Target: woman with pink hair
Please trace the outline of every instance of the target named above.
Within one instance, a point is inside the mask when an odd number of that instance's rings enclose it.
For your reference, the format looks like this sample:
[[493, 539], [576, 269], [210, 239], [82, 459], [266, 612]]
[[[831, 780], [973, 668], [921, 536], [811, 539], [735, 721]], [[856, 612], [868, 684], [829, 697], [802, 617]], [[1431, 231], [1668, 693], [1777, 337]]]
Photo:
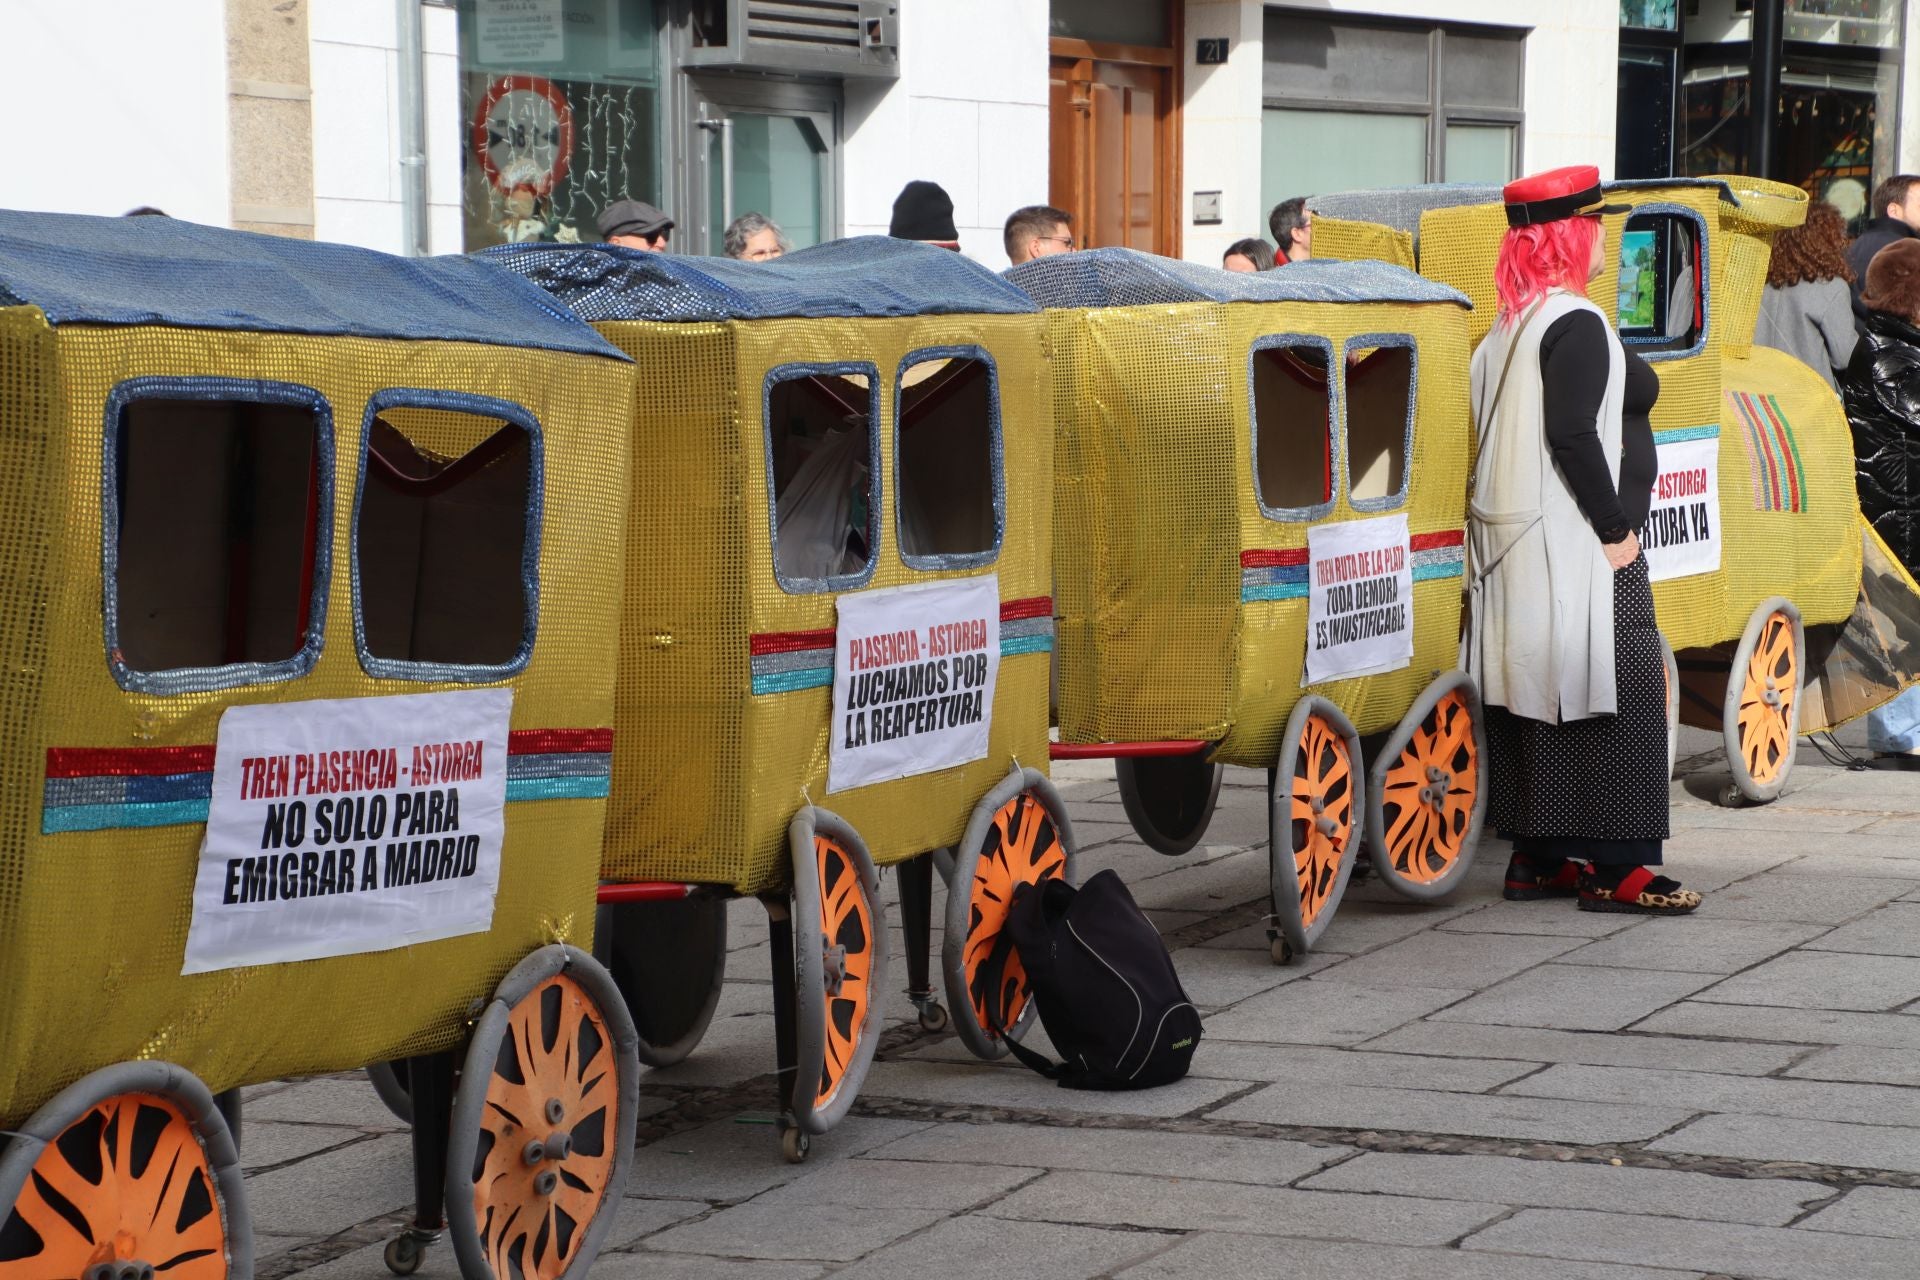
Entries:
[[1491, 759], [1490, 819], [1515, 844], [1504, 890], [1510, 900], [1577, 896], [1581, 910], [1669, 914], [1693, 911], [1701, 896], [1656, 873], [1669, 823], [1664, 664], [1646, 563], [1635, 532], [1646, 517], [1658, 464], [1648, 417], [1660, 387], [1651, 367], [1623, 347], [1607, 316], [1584, 295], [1605, 261], [1603, 216], [1626, 208], [1604, 205], [1596, 167], [1576, 166], [1515, 181], [1504, 189], [1509, 226], [1495, 270], [1499, 317], [1473, 356], [1470, 385], [1479, 443], [1469, 515], [1469, 619], [1461, 661], [1482, 691]]

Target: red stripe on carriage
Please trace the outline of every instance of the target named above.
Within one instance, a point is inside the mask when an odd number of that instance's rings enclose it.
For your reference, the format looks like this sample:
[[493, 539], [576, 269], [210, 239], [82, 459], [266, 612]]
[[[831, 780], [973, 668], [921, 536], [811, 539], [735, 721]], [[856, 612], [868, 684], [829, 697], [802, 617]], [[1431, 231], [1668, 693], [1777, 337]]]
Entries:
[[1464, 529], [1459, 530], [1445, 530], [1428, 533], [1412, 535], [1410, 539], [1410, 549], [1415, 552], [1449, 547], [1462, 546], [1464, 542]]
[[833, 628], [818, 630], [755, 634], [750, 637], [750, 654], [755, 656], [818, 649], [830, 649], [834, 647], [836, 633]]
[[576, 753], [607, 753], [612, 750], [614, 734], [611, 728], [593, 729], [546, 729], [509, 731], [508, 755], [534, 755]]
[[[210, 771], [214, 768], [215, 747], [210, 745], [127, 748], [47, 748], [45, 775], [49, 779], [123, 776], [167, 776]], [[606, 753], [612, 750], [613, 732], [610, 728], [593, 729], [547, 729], [510, 731], [508, 750], [510, 755]]]
[[1259, 549], [1245, 550], [1241, 553], [1240, 560], [1243, 569], [1281, 567], [1305, 565], [1308, 561], [1308, 552], [1306, 548], [1286, 550], [1265, 550]]
[[127, 748], [47, 748], [46, 775], [50, 779], [107, 776], [162, 776], [212, 771], [216, 749], [210, 745]]
[[1053, 602], [1051, 596], [1027, 598], [1003, 602], [1001, 606], [1000, 617], [1002, 621], [1011, 621], [1052, 616]]

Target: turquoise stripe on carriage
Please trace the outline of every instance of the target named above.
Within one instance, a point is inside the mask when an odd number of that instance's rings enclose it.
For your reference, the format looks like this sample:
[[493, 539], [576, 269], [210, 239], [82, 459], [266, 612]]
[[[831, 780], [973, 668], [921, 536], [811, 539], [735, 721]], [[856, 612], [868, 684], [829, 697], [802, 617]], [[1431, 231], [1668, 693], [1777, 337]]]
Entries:
[[43, 807], [43, 834], [137, 828], [149, 828], [206, 822], [210, 807], [209, 798], [155, 803], [86, 804]]
[[1303, 579], [1297, 582], [1257, 583], [1242, 585], [1242, 603], [1305, 598], [1309, 591], [1307, 582]]
[[779, 693], [830, 686], [833, 681], [833, 670], [830, 659], [828, 665], [817, 667], [753, 675], [751, 683], [752, 693], [756, 695]]
[[609, 796], [610, 780], [606, 775], [517, 779], [509, 779], [506, 785], [506, 801], [511, 802], [556, 799], [600, 799]]
[[1707, 439], [1716, 439], [1720, 433], [1720, 427], [1716, 424], [1655, 430], [1653, 434], [1657, 445]]
[[1021, 636], [1003, 637], [1001, 644], [1002, 658], [1032, 653], [1051, 653], [1053, 646], [1053, 638], [1050, 629], [1047, 633]]
[[1411, 576], [1414, 582], [1461, 577], [1464, 569], [1463, 560], [1458, 558], [1448, 561], [1412, 565]]

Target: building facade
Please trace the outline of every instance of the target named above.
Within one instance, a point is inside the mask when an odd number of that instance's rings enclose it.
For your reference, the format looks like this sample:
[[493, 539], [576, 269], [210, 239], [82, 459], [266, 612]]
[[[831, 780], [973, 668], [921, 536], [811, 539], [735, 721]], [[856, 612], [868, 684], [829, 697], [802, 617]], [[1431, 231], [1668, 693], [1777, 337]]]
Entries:
[[[143, 203], [192, 219], [402, 251], [456, 252], [512, 239], [593, 239], [596, 215], [615, 199], [646, 199], [676, 216], [675, 252], [718, 252], [726, 220], [748, 210], [770, 214], [797, 243], [886, 230], [894, 194], [911, 178], [936, 180], [951, 194], [964, 251], [1000, 267], [1000, 225], [1017, 206], [1050, 202], [1072, 212], [1079, 243], [1124, 245], [1211, 262], [1236, 238], [1266, 234], [1266, 211], [1285, 196], [1431, 181], [1501, 181], [1521, 172], [1586, 161], [1631, 177], [1740, 168], [1749, 0], [439, 0], [19, 0], [0, 14], [19, 100], [48, 103], [0, 176], [0, 205], [113, 214]], [[1780, 175], [1848, 203], [1886, 173], [1920, 167], [1919, 90], [1901, 64], [1920, 7], [1897, 0], [1787, 0]]]

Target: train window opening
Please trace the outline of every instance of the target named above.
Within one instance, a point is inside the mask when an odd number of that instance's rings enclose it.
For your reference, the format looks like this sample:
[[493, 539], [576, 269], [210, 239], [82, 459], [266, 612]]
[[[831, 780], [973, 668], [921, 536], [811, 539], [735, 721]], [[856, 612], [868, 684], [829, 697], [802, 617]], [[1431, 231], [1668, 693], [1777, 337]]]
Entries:
[[1416, 355], [1410, 341], [1372, 338], [1349, 343], [1346, 355], [1346, 390], [1345, 403], [1347, 480], [1350, 501], [1359, 510], [1377, 510], [1398, 506], [1405, 495], [1416, 373]]
[[377, 396], [369, 414], [354, 543], [363, 658], [371, 668], [397, 663], [396, 669], [373, 673], [417, 677], [419, 668], [461, 667], [500, 672], [526, 660], [537, 603], [529, 553], [537, 489], [538, 441], [531, 422], [492, 414]]
[[[116, 672], [145, 673], [291, 663], [317, 649], [317, 620], [313, 615], [316, 562], [328, 513], [323, 469], [324, 404], [160, 397], [128, 399], [118, 409], [111, 443], [116, 511], [110, 525], [114, 622], [110, 640]], [[259, 678], [296, 672], [267, 670]]]
[[1622, 338], [1646, 353], [1690, 351], [1699, 345], [1706, 323], [1702, 235], [1700, 219], [1688, 212], [1636, 212], [1628, 216], [1620, 238], [1616, 325]]
[[902, 561], [916, 568], [944, 568], [985, 563], [997, 554], [1000, 538], [1000, 482], [999, 403], [993, 365], [976, 355], [919, 359], [902, 370], [896, 415], [896, 500]]
[[799, 592], [831, 590], [865, 578], [873, 568], [878, 535], [877, 414], [874, 397], [878, 374], [869, 366], [857, 370], [842, 366], [793, 366], [771, 373], [766, 393], [765, 424], [773, 515], [773, 556], [777, 579], [786, 590]]
[[1333, 501], [1332, 431], [1333, 395], [1329, 380], [1330, 348], [1323, 342], [1282, 342], [1255, 346], [1251, 356], [1251, 400], [1255, 486], [1260, 505], [1270, 517], [1297, 520], [1307, 518]]

